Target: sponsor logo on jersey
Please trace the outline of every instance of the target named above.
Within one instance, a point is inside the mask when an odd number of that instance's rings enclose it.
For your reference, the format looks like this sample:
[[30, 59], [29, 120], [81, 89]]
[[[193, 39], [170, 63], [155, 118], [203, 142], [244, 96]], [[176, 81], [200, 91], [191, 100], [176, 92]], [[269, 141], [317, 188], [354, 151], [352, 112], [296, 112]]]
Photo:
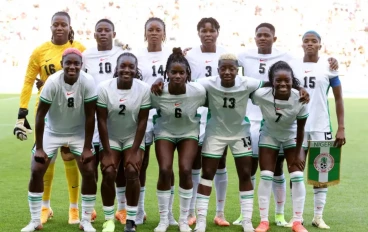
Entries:
[[266, 62], [268, 60], [266, 59], [260, 59], [260, 62]]
[[308, 73], [312, 71], [313, 70], [306, 70], [305, 73]]
[[211, 60], [206, 60], [205, 63], [209, 63], [213, 61]]
[[276, 110], [281, 110], [281, 108], [277, 108], [276, 106]]
[[175, 103], [174, 106], [176, 107], [180, 106], [180, 103]]
[[120, 102], [122, 102], [126, 100], [127, 99], [120, 99]]
[[100, 62], [101, 62], [108, 59], [109, 58], [100, 58]]
[[70, 92], [69, 94], [67, 91], [67, 96], [69, 96], [75, 92]]
[[156, 63], [160, 61], [158, 60], [153, 60], [152, 63]]

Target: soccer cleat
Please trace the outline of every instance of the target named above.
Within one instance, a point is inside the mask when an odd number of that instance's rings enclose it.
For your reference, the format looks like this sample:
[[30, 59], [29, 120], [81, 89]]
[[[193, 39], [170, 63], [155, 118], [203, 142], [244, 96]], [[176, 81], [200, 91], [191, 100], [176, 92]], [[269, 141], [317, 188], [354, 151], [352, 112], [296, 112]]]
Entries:
[[312, 221], [312, 225], [318, 228], [323, 229], [330, 229], [330, 226], [327, 225], [322, 218], [322, 216], [314, 216], [313, 220]]
[[97, 214], [94, 208], [93, 211], [91, 215], [91, 222], [94, 222], [95, 221], [97, 217]]
[[79, 213], [79, 209], [77, 208], [70, 208], [69, 211], [69, 218], [68, 223], [71, 224], [79, 224], [80, 222]]
[[214, 223], [219, 226], [230, 226], [230, 223], [227, 221], [226, 220], [223, 213], [219, 214], [214, 218]]
[[249, 219], [249, 221], [242, 221], [243, 232], [253, 232], [255, 231], [253, 227], [252, 223]]
[[115, 227], [114, 220], [112, 219], [110, 220], [108, 220], [103, 223], [103, 228], [102, 232], [113, 232], [115, 231]]
[[[292, 218], [288, 223], [283, 226], [285, 227], [292, 228], [294, 222], [294, 218]], [[303, 226], [303, 220], [302, 218], [301, 223]]]
[[145, 222], [146, 218], [145, 213], [142, 211], [138, 211], [136, 216], [135, 225], [141, 225]]
[[178, 223], [175, 219], [172, 212], [170, 211], [168, 215], [169, 225], [172, 226], [178, 226]]
[[285, 220], [284, 215], [285, 214], [275, 214], [275, 223], [277, 226], [281, 226], [284, 227], [287, 223]]
[[168, 222], [162, 222], [160, 221], [158, 225], [154, 230], [154, 232], [166, 232], [169, 226]]
[[196, 226], [194, 230], [196, 232], [205, 232], [206, 230], [206, 218], [202, 216], [203, 217], [198, 217], [198, 219], [196, 223]]
[[136, 230], [136, 226], [134, 221], [132, 220], [127, 220], [126, 223], [126, 225], [124, 229], [124, 232], [135, 232]]
[[42, 207], [41, 214], [41, 223], [44, 224], [49, 220], [47, 219], [51, 219], [53, 216], [53, 212], [51, 208]]
[[191, 226], [196, 223], [196, 218], [195, 214], [191, 215], [193, 214], [189, 214], [188, 217], [188, 225]]
[[192, 230], [189, 226], [187, 221], [179, 221], [179, 231], [182, 232], [191, 232]]
[[295, 232], [308, 232], [306, 228], [300, 223], [302, 222], [296, 221], [294, 223], [293, 221], [292, 231]]
[[233, 223], [233, 225], [242, 225], [242, 219], [243, 217], [241, 213], [239, 217], [237, 218], [239, 219], [236, 219]]
[[96, 232], [96, 230], [92, 225], [90, 221], [86, 220], [82, 220], [80, 223], [79, 228], [85, 232]]
[[120, 221], [120, 223], [124, 225], [125, 223], [126, 225], [126, 220], [127, 212], [124, 208], [124, 210], [117, 211], [115, 215], [116, 220]]
[[31, 220], [29, 224], [20, 231], [23, 232], [33, 232], [37, 230], [41, 230], [43, 227], [40, 221], [38, 220]]
[[261, 221], [259, 225], [255, 230], [255, 232], [265, 232], [269, 231], [270, 227], [269, 226], [269, 222], [267, 221]]

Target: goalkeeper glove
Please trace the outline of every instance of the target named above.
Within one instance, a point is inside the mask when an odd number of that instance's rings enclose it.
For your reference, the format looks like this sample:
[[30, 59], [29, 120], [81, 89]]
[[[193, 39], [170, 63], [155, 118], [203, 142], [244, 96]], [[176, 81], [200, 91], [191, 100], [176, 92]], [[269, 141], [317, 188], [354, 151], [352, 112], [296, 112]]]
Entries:
[[28, 114], [28, 110], [20, 107], [17, 120], [14, 128], [13, 133], [16, 137], [17, 138], [22, 141], [25, 140], [27, 140], [27, 134], [31, 134], [32, 132], [32, 130], [28, 121], [26, 117]]

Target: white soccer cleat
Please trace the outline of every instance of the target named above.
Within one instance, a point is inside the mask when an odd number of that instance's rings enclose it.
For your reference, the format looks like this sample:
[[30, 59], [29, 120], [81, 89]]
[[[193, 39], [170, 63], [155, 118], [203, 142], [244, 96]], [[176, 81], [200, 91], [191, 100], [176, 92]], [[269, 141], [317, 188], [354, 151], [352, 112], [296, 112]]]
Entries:
[[86, 220], [82, 220], [80, 224], [79, 228], [85, 232], [96, 232], [96, 229], [92, 226], [91, 222]]
[[327, 225], [322, 218], [322, 216], [314, 216], [313, 220], [312, 221], [312, 225], [318, 228], [323, 229], [330, 229], [330, 226]]
[[29, 224], [20, 231], [23, 232], [33, 232], [37, 230], [41, 230], [43, 227], [40, 220], [31, 220]]
[[145, 215], [144, 211], [138, 211], [136, 216], [135, 223], [137, 225], [142, 225], [144, 223], [145, 219]]
[[168, 215], [169, 225], [172, 226], [178, 226], [178, 223], [175, 219], [172, 212], [170, 211]]
[[169, 226], [169, 224], [165, 222], [161, 222], [160, 220], [160, 222], [156, 228], [155, 227], [154, 232], [166, 232]]
[[179, 221], [179, 231], [182, 232], [191, 232], [192, 230], [189, 226], [187, 221]]
[[[292, 228], [294, 221], [293, 217], [288, 223], [284, 225], [284, 227], [291, 228]], [[302, 218], [301, 223], [303, 226], [303, 220]]]
[[240, 216], [237, 218], [239, 219], [237, 219], [231, 224], [236, 225], [237, 225], [241, 226], [242, 224], [242, 219], [243, 217], [241, 213]]
[[246, 232], [254, 232], [254, 229], [251, 221], [243, 220], [242, 223], [243, 231]]
[[205, 232], [206, 230], [206, 218], [205, 218], [202, 216], [198, 216], [196, 223], [196, 226], [194, 230], [196, 232]]

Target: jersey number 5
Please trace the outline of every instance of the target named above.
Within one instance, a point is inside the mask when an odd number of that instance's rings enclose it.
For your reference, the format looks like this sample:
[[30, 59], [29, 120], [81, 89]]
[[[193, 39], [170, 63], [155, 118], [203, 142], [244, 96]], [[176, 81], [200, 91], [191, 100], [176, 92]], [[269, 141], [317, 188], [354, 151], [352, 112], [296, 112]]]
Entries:
[[[226, 98], [223, 98], [224, 101], [223, 108], [235, 108], [235, 104], [236, 102], [235, 98], [229, 98], [229, 99], [225, 97]], [[230, 103], [231, 104], [228, 104], [228, 100]]]
[[259, 72], [260, 74], [264, 74], [265, 73], [265, 69], [266, 63], [260, 63], [259, 66]]

